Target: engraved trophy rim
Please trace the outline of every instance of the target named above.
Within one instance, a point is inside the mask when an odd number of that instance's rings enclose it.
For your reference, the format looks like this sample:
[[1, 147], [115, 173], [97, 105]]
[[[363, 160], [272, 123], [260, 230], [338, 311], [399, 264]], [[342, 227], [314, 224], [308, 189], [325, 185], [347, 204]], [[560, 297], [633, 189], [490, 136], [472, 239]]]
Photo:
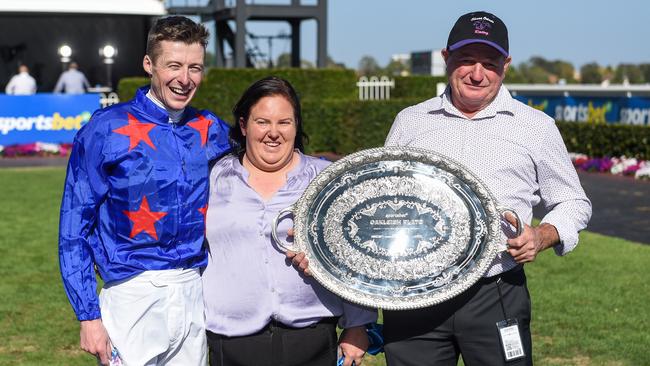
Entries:
[[[328, 166], [315, 177], [293, 207], [294, 225], [294, 246], [296, 250], [304, 252], [309, 261], [309, 266], [312, 276], [327, 289], [348, 301], [365, 306], [387, 310], [402, 310], [415, 309], [435, 305], [450, 299], [465, 291], [476, 282], [486, 273], [497, 254], [501, 238], [500, 231], [500, 214], [495, 199], [485, 184], [462, 164], [444, 155], [420, 148], [404, 147], [381, 147], [362, 150], [344, 157]], [[471, 270], [463, 276], [452, 282], [442, 291], [429, 291], [408, 296], [401, 296], [393, 294], [381, 294], [365, 292], [351, 286], [347, 286], [341, 279], [334, 276], [316, 259], [310, 242], [309, 231], [310, 210], [318, 196], [328, 184], [353, 168], [370, 163], [394, 160], [414, 161], [430, 165], [449, 173], [467, 185], [480, 203], [486, 215], [486, 226], [487, 232], [482, 238], [483, 249], [478, 255]]]

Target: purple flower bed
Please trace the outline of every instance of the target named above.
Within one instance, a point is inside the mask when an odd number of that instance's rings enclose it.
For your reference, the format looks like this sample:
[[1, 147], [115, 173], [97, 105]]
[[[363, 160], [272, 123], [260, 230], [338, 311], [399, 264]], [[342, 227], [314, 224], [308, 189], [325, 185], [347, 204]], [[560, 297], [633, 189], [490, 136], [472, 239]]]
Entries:
[[36, 142], [32, 143], [11, 145], [2, 147], [0, 145], [0, 156], [5, 158], [28, 157], [32, 157], [36, 156], [40, 157], [53, 156], [67, 156], [70, 152], [72, 145], [68, 143], [60, 144]]
[[589, 157], [583, 154], [570, 153], [572, 161], [576, 169], [595, 172], [606, 172], [618, 175], [632, 176], [638, 179], [650, 179], [650, 161], [637, 160], [636, 158], [628, 158], [624, 156], [620, 157]]

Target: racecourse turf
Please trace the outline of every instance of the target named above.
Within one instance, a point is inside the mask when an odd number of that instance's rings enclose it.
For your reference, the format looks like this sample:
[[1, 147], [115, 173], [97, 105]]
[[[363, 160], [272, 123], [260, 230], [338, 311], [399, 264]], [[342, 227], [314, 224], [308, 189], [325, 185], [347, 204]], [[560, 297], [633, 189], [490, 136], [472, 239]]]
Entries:
[[[650, 246], [583, 231], [578, 249], [563, 258], [556, 257], [551, 250], [545, 252], [533, 263], [526, 266], [533, 307], [534, 360], [536, 365], [650, 365]], [[58, 214], [65, 170], [58, 168], [22, 168], [0, 169], [0, 341], [0, 365], [96, 365], [95, 359], [79, 349], [79, 326], [65, 296], [60, 279], [57, 253]], [[364, 366], [385, 365], [383, 358], [367, 356]]]

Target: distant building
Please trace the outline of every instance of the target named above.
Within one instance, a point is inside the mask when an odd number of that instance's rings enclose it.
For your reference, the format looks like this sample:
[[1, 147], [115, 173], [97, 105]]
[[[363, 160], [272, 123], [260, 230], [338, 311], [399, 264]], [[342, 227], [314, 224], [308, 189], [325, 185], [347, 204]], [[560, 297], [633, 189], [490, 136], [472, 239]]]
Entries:
[[411, 67], [411, 74], [416, 75], [445, 76], [446, 69], [444, 60], [441, 54], [441, 50], [414, 52], [410, 53]]
[[399, 62], [403, 64], [407, 64], [410, 60], [411, 59], [411, 55], [409, 54], [393, 54], [391, 57], [391, 61]]
[[[166, 14], [164, 2], [156, 0], [0, 0], [0, 86], [4, 87], [20, 63], [28, 65], [37, 82], [39, 92], [51, 92], [65, 65], [59, 50], [63, 45], [67, 45], [71, 53], [65, 62], [76, 61], [92, 85], [108, 85], [108, 75], [112, 80], [112, 85], [117, 85], [118, 79], [129, 76], [145, 76], [142, 67], [142, 59], [145, 53], [146, 36], [155, 18]], [[107, 72], [107, 65], [98, 51], [106, 45], [116, 48], [118, 52], [111, 66], [113, 72]]]
[[401, 65], [402, 69], [399, 73], [400, 76], [408, 76], [411, 74], [410, 71], [410, 65], [411, 55], [409, 54], [393, 54], [391, 57], [391, 63], [398, 63]]

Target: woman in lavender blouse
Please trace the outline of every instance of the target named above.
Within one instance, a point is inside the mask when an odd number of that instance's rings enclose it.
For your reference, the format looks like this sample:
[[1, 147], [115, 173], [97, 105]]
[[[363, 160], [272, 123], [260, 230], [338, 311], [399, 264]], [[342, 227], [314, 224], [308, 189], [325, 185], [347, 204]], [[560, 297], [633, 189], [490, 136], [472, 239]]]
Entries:
[[[316, 281], [293, 268], [291, 260], [278, 247], [271, 237], [272, 221], [279, 211], [295, 202], [313, 178], [330, 163], [304, 154], [301, 108], [293, 87], [284, 79], [269, 77], [256, 82], [247, 89], [232, 111], [238, 126], [230, 131], [235, 146], [232, 153], [216, 163], [211, 172], [209, 207], [206, 220], [210, 257], [203, 278], [206, 321], [211, 366], [264, 366], [291, 365], [330, 366], [336, 365], [338, 345], [345, 358], [344, 365], [360, 364], [369, 343], [364, 325], [375, 321], [377, 316], [375, 311], [348, 303], [322, 287]], [[286, 237], [291, 220], [283, 220], [278, 229], [279, 237]], [[337, 343], [336, 324], [345, 329]]]

